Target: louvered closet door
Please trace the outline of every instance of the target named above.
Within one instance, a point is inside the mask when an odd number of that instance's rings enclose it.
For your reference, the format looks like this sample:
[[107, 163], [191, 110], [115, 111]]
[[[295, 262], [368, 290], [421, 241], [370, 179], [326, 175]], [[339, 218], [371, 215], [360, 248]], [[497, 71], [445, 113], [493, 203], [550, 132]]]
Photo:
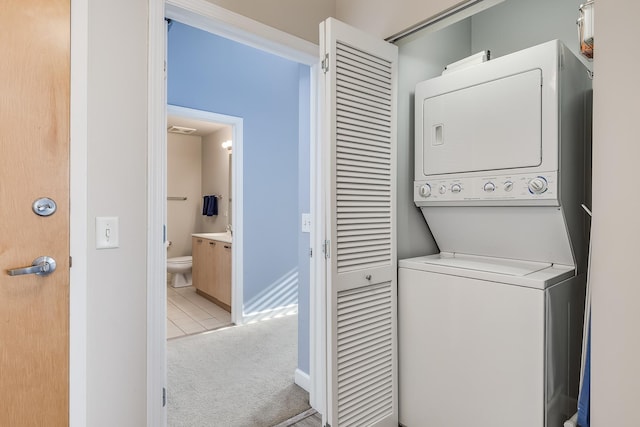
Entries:
[[324, 109], [325, 116], [323, 143], [327, 144], [328, 166], [330, 170], [327, 195], [327, 226], [330, 243], [327, 277], [327, 421], [333, 426], [398, 426], [396, 305], [397, 285], [397, 268], [395, 234], [395, 163], [396, 125], [395, 116], [397, 47], [329, 18], [321, 26], [321, 46], [328, 69], [324, 74]]

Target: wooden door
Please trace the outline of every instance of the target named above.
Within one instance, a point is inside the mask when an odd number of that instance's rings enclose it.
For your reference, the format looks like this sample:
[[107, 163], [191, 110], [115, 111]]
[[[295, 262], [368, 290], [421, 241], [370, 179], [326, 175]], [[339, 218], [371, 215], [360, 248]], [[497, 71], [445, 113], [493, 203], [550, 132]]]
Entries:
[[[0, 45], [3, 51], [0, 66], [0, 369], [0, 426], [66, 426], [69, 419], [69, 148], [70, 70], [70, 0], [23, 0], [2, 2], [0, 17]], [[9, 275], [8, 270], [29, 266], [41, 255], [55, 258], [57, 268], [49, 275]], [[37, 216], [32, 207], [35, 200], [42, 197], [51, 198], [57, 205], [57, 211], [49, 216]]]
[[397, 275], [395, 209], [395, 188], [397, 47], [329, 18], [321, 26], [321, 49], [325, 70], [322, 81], [325, 123], [323, 143], [328, 147], [329, 183], [327, 188], [326, 213], [329, 242], [327, 273], [327, 421], [332, 426], [398, 426], [396, 301], [397, 297]]

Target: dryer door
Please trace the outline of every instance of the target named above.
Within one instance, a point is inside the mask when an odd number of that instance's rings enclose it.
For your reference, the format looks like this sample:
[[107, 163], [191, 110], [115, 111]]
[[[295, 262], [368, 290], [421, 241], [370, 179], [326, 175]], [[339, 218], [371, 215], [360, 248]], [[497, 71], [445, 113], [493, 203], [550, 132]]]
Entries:
[[539, 68], [452, 91], [427, 96], [417, 100], [416, 110], [422, 123], [423, 173], [427, 176], [456, 173], [508, 169], [540, 166], [542, 159], [542, 123], [541, 119], [542, 83], [542, 73]]

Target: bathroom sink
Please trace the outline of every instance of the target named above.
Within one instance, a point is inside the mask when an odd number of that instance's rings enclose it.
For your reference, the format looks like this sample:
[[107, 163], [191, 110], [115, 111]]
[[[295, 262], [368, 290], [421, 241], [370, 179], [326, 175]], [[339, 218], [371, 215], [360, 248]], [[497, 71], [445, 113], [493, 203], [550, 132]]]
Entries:
[[191, 236], [195, 237], [213, 240], [219, 241], [227, 243], [232, 243], [232, 237], [229, 233], [225, 232], [220, 232], [216, 233], [195, 233]]

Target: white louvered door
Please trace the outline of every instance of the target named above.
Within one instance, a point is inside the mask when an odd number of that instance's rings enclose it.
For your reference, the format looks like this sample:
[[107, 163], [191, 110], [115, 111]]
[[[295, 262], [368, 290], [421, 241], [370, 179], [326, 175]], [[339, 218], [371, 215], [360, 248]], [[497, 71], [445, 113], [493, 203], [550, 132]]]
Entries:
[[324, 122], [322, 143], [326, 144], [327, 166], [330, 170], [326, 184], [326, 223], [330, 249], [327, 264], [327, 421], [332, 427], [365, 426], [398, 426], [396, 301], [397, 295], [397, 267], [395, 233], [395, 188], [397, 47], [330, 18], [321, 26], [321, 46], [328, 69], [324, 74]]

